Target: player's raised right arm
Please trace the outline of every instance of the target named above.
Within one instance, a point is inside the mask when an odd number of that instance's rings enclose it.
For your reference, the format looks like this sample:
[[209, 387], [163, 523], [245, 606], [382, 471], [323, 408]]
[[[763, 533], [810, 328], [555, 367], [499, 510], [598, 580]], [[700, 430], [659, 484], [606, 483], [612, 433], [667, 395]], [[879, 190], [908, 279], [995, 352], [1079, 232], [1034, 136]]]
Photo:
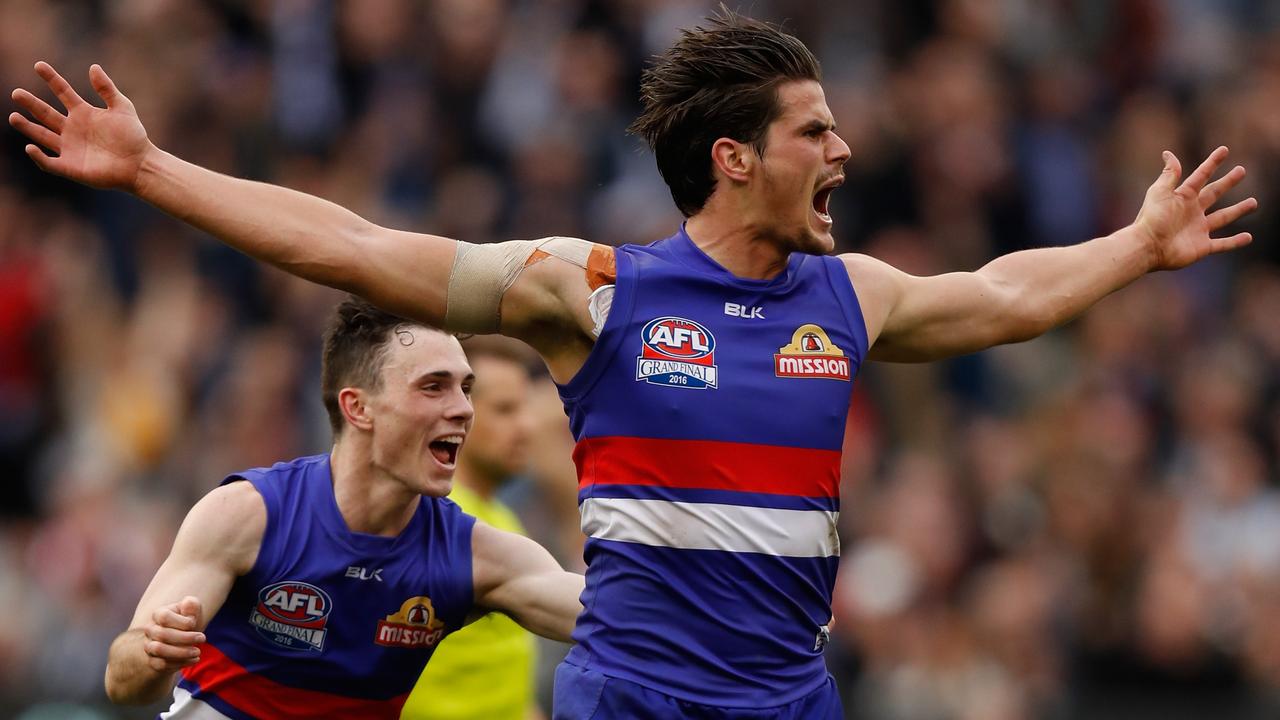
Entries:
[[[446, 292], [457, 244], [449, 238], [388, 230], [326, 200], [276, 186], [230, 177], [190, 164], [154, 146], [129, 99], [123, 95], [99, 65], [90, 67], [90, 83], [105, 102], [106, 109], [88, 103], [48, 64], [40, 61], [34, 68], [66, 109], [65, 114], [23, 89], [13, 91], [13, 100], [34, 119], [14, 112], [8, 122], [32, 142], [25, 150], [42, 170], [95, 187], [131, 192], [169, 214], [196, 227], [251, 256], [309, 280], [356, 293], [392, 312], [440, 326], [445, 318]], [[40, 151], [42, 147], [55, 154], [51, 157]]]
[[203, 630], [225, 600], [235, 578], [253, 567], [266, 525], [266, 507], [259, 493], [247, 482], [237, 482], [213, 490], [193, 507], [180, 528], [172, 549], [141, 598], [129, 628], [115, 639], [110, 648], [104, 682], [108, 698], [116, 704], [147, 704], [158, 700], [172, 689], [175, 673], [201, 659], [199, 646], [205, 642]]

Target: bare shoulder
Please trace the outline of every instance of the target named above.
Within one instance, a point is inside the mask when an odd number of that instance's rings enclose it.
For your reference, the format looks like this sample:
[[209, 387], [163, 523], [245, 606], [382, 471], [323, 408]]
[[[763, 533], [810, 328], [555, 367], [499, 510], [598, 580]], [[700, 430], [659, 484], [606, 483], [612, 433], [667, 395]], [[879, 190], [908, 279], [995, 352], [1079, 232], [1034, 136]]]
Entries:
[[837, 256], [849, 273], [852, 281], [856, 283], [869, 283], [877, 286], [896, 282], [896, 276], [901, 275], [901, 271], [885, 262], [868, 255], [859, 253], [846, 253]]
[[192, 557], [219, 558], [238, 574], [246, 573], [252, 568], [266, 530], [267, 518], [266, 504], [258, 490], [248, 481], [239, 481], [217, 487], [197, 502], [187, 514], [174, 545], [174, 553]]
[[499, 529], [477, 520], [474, 526], [472, 537], [473, 583], [477, 605], [493, 607], [502, 605], [501, 595], [502, 589], [523, 576], [560, 569], [550, 553], [532, 539], [519, 534]]
[[847, 271], [861, 308], [869, 340], [873, 345], [884, 326], [886, 319], [900, 296], [906, 274], [891, 265], [868, 255], [856, 253], [847, 253], [838, 256]]

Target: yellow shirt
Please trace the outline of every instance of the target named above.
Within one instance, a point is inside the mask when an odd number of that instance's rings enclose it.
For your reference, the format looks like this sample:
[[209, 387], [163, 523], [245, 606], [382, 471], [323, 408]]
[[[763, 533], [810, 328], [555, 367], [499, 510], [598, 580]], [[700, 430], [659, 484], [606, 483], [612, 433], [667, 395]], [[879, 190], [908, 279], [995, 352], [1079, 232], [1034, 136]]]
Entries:
[[[523, 720], [534, 701], [534, 668], [536, 649], [534, 638], [507, 616], [499, 613], [491, 613], [462, 629], [447, 636], [436, 650], [402, 710], [401, 720]], [[464, 510], [496, 528], [524, 534], [524, 529], [514, 513], [496, 500], [486, 501], [468, 489], [455, 485], [449, 497]]]

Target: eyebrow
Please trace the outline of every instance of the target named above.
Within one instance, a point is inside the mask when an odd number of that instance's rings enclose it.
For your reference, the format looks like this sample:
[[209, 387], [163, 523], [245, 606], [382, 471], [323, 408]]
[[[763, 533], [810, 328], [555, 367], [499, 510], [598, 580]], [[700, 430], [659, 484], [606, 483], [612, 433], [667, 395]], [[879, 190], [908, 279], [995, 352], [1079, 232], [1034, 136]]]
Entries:
[[[414, 382], [416, 384], [424, 382], [428, 380], [450, 380], [454, 378], [455, 374], [447, 370], [439, 370], [425, 373], [416, 378]], [[474, 382], [476, 375], [472, 372], [462, 377], [461, 382]]]
[[811, 120], [803, 126], [802, 125], [801, 132], [802, 134], [817, 130], [826, 131], [833, 131], [836, 129], [836, 125], [834, 121]]

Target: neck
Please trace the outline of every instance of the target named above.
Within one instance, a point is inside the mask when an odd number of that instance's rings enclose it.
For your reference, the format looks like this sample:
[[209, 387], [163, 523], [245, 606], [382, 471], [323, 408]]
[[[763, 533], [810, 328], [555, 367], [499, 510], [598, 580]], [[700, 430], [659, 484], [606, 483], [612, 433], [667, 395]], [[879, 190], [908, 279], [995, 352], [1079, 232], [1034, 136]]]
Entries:
[[[687, 220], [685, 228], [692, 242], [715, 262], [737, 277], [747, 279], [768, 280], [785, 270], [791, 253], [778, 240], [752, 224], [735, 218], [733, 213], [709, 206]], [[738, 218], [749, 216], [739, 214]]]
[[397, 536], [411, 521], [420, 501], [420, 495], [373, 465], [371, 450], [361, 436], [337, 440], [333, 448], [330, 461], [335, 499], [339, 510], [349, 530], [361, 533], [386, 536]]

